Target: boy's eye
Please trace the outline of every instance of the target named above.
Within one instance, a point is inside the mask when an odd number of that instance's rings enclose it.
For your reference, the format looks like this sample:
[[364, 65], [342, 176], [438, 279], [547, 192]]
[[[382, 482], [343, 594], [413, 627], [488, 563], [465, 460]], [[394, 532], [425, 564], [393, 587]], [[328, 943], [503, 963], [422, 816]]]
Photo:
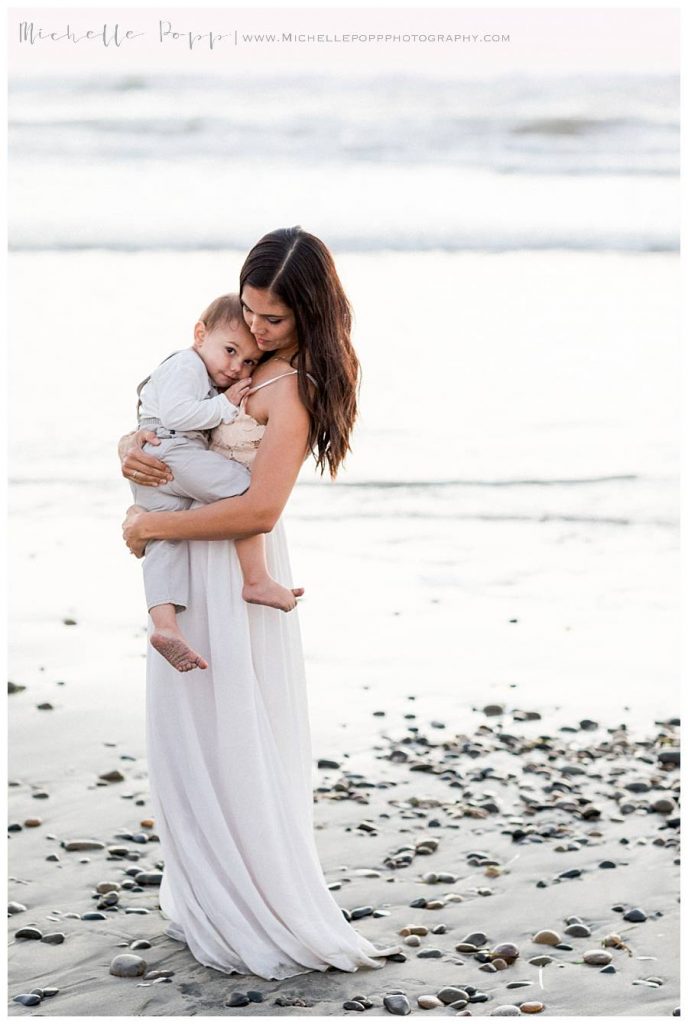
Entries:
[[229, 354], [234, 354], [236, 350], [232, 347], [230, 346], [226, 346], [226, 352]]

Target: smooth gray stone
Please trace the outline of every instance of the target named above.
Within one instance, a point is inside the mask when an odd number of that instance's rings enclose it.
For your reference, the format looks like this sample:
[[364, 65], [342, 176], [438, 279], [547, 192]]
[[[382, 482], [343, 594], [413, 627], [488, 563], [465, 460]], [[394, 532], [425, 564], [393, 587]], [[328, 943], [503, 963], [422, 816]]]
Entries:
[[108, 920], [107, 915], [99, 911], [90, 911], [92, 912], [87, 912], [81, 915], [81, 920]]
[[343, 1003], [343, 1009], [348, 1010], [362, 1012], [366, 1009], [362, 1004], [357, 1001], [353, 1000], [348, 1000]]
[[146, 949], [151, 948], [152, 944], [146, 939], [138, 939], [131, 943], [130, 948], [131, 950], [140, 949]]
[[471, 944], [477, 947], [483, 946], [487, 944], [487, 936], [481, 932], [474, 932], [464, 937], [461, 942]]
[[441, 958], [444, 954], [442, 950], [437, 948], [426, 948], [419, 951], [417, 955], [418, 958]]
[[247, 994], [251, 1002], [263, 1002], [264, 996], [262, 992], [258, 990], [248, 990]]
[[447, 986], [438, 991], [437, 996], [446, 1006], [458, 1000], [468, 1000], [468, 993], [463, 989], [456, 987]]
[[14, 1001], [18, 1002], [26, 1006], [33, 1006], [41, 1004], [41, 997], [31, 993], [23, 993], [14, 997]]
[[66, 937], [64, 933], [60, 932], [54, 932], [43, 935], [41, 941], [45, 943], [56, 945], [64, 942]]
[[120, 954], [111, 961], [109, 969], [109, 973], [115, 976], [122, 977], [137, 977], [144, 974], [148, 965], [142, 958], [132, 954]]
[[494, 1008], [490, 1013], [490, 1016], [517, 1016], [522, 1014], [518, 1006], [506, 1004]]
[[634, 908], [623, 914], [623, 919], [630, 922], [643, 922], [647, 920], [647, 915], [639, 908]]
[[155, 885], [157, 886], [161, 884], [163, 877], [163, 872], [150, 872], [140, 871], [135, 876], [135, 880], [138, 885]]
[[41, 930], [35, 927], [28, 926], [20, 929], [15, 933], [15, 938], [38, 940], [41, 940], [43, 934]]
[[591, 933], [591, 930], [587, 925], [575, 923], [568, 926], [565, 930], [565, 934], [575, 937], [590, 937]]
[[61, 843], [61, 846], [67, 851], [77, 851], [102, 850], [106, 848], [106, 844], [99, 841], [84, 839], [77, 839]]
[[388, 1012], [397, 1015], [406, 1015], [411, 1013], [411, 1007], [408, 998], [402, 994], [388, 994], [383, 997], [383, 1003]]
[[233, 992], [225, 1003], [226, 1006], [233, 1007], [241, 1007], [249, 1005], [250, 999], [246, 993], [238, 992]]
[[16, 914], [27, 911], [27, 906], [15, 901], [8, 902], [8, 913], [12, 915]]

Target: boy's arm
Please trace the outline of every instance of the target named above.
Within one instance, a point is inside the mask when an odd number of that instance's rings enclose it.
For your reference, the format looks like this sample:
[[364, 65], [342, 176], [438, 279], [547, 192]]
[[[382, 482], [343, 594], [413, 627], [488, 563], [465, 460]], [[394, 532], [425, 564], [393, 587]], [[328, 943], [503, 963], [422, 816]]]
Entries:
[[223, 393], [207, 398], [208, 386], [208, 376], [202, 361], [196, 356], [193, 361], [184, 359], [170, 362], [169, 367], [163, 364], [157, 381], [159, 417], [164, 426], [172, 430], [201, 430], [213, 428], [221, 422], [230, 423], [238, 414], [239, 410]]

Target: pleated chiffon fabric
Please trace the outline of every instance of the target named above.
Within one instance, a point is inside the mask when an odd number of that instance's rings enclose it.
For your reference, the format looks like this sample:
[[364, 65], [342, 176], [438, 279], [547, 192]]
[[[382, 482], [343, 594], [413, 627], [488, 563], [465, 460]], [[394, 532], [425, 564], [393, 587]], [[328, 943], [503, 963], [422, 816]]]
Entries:
[[[241, 594], [243, 581], [233, 541], [190, 542], [190, 607], [179, 615], [179, 624], [191, 645], [209, 660], [209, 669], [180, 674], [149, 646], [147, 663], [146, 730], [150, 792], [164, 867], [159, 901], [168, 936], [186, 943], [197, 962], [224, 973], [252, 974], [267, 979], [281, 979], [333, 966], [344, 971], [384, 967], [384, 957], [402, 951], [399, 945], [378, 949], [346, 921], [327, 885], [316, 848], [313, 827], [313, 763], [305, 676], [297, 610], [289, 613], [244, 603]], [[282, 522], [266, 538], [268, 567], [275, 578], [289, 586], [292, 578]]]

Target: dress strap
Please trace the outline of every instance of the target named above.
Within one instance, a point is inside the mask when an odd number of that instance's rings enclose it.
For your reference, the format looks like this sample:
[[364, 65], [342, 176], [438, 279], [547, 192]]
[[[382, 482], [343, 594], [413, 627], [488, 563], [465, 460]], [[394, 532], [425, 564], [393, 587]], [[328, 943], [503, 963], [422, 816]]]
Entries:
[[262, 383], [249, 390], [246, 397], [253, 394], [260, 389], [269, 385], [280, 379], [281, 379], [287, 376], [293, 375], [298, 373], [299, 371], [294, 369]]

